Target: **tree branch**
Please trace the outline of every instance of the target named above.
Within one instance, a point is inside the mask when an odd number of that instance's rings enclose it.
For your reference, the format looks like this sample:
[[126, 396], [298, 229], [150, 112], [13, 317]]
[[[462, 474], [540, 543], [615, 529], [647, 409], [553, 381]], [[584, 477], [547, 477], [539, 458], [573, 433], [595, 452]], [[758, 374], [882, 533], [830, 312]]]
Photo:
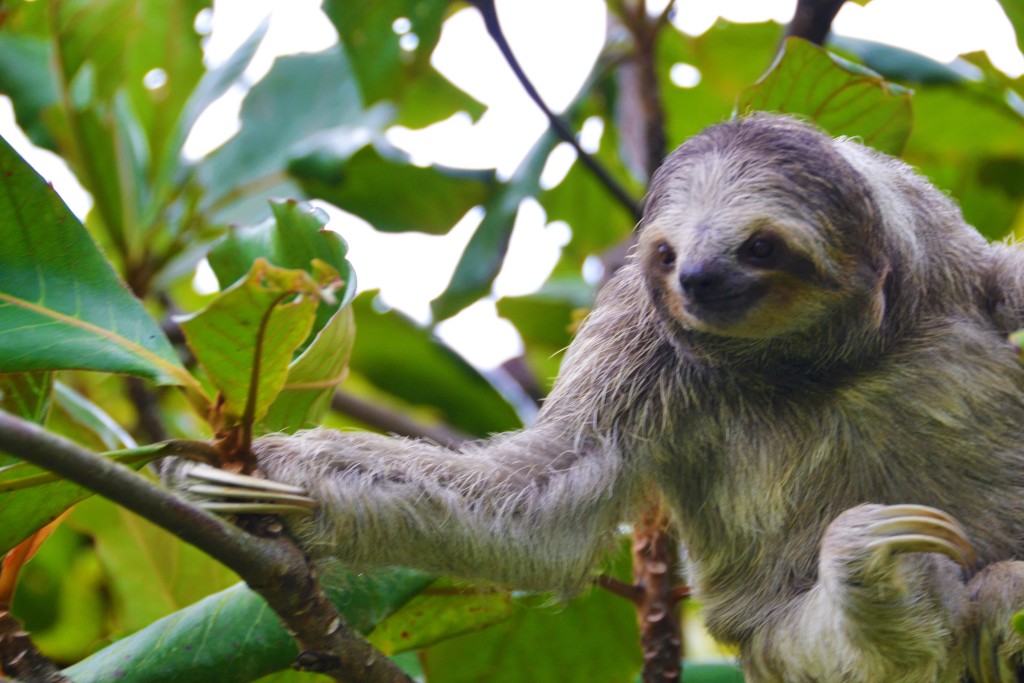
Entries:
[[0, 666], [5, 673], [15, 677], [23, 683], [72, 683], [52, 662], [38, 651], [19, 621], [9, 611], [3, 610], [0, 614]]
[[190, 505], [180, 497], [150, 482], [123, 466], [95, 454], [34, 424], [0, 410], [0, 449], [80, 484], [143, 516], [205, 552], [237, 572], [253, 590], [262, 595], [294, 636], [301, 650], [295, 667], [329, 675], [338, 680], [385, 682], [409, 681], [408, 677], [384, 656], [348, 629], [335, 607], [327, 598], [316, 579], [316, 572], [305, 556], [283, 532], [283, 525], [275, 518], [264, 518], [265, 538], [258, 538]]
[[473, 438], [447, 425], [424, 425], [409, 418], [405, 415], [371, 403], [344, 391], [339, 390], [332, 396], [331, 409], [349, 416], [367, 425], [386, 433], [413, 438], [429, 440], [446, 447], [454, 447]]
[[799, 0], [793, 17], [785, 32], [787, 37], [800, 37], [818, 45], [823, 44], [831, 29], [832, 22], [845, 0]]
[[641, 206], [611, 175], [599, 162], [582, 149], [575, 135], [567, 126], [545, 103], [521, 67], [513, 53], [501, 27], [493, 0], [467, 0], [468, 3], [478, 9], [483, 17], [488, 32], [526, 92], [548, 118], [549, 124], [559, 137], [573, 147], [581, 161], [634, 217], [640, 218]]

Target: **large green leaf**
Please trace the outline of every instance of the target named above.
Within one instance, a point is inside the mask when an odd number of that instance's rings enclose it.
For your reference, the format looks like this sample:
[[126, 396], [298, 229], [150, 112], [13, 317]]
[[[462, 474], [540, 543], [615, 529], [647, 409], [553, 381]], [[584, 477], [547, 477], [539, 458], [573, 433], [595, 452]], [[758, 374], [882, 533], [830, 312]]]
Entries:
[[739, 100], [737, 108], [741, 113], [757, 110], [771, 111], [804, 115], [834, 135], [856, 136], [872, 147], [897, 155], [904, 147], [911, 128], [911, 93], [903, 87], [886, 82], [876, 73], [840, 58], [801, 38], [789, 38], [771, 70], [753, 86], [744, 91]]
[[446, 423], [468, 433], [481, 436], [517, 428], [522, 424], [515, 411], [490, 382], [460, 356], [430, 333], [397, 311], [377, 312], [373, 305], [374, 291], [358, 296], [353, 304], [360, 333], [349, 366], [379, 388], [407, 402], [435, 409]]
[[195, 380], [186, 372], [159, 326], [120, 281], [79, 222], [51, 188], [16, 153], [5, 141], [0, 140], [0, 267], [0, 373], [60, 369], [84, 369], [135, 374], [163, 383], [196, 386]]
[[508, 182], [486, 205], [484, 217], [464, 251], [445, 291], [430, 303], [435, 322], [451, 317], [488, 293], [504, 262], [519, 206], [525, 198], [538, 194], [540, 175], [551, 151], [558, 142], [557, 136], [549, 132], [538, 141]]
[[[442, 77], [430, 64], [430, 59], [439, 38], [442, 24], [450, 4], [447, 0], [326, 0], [324, 10], [338, 31], [343, 46], [351, 61], [367, 104], [388, 99], [399, 106], [398, 123], [414, 127], [424, 126], [445, 119], [461, 109], [475, 116], [482, 112], [482, 106]], [[410, 50], [402, 47], [401, 22], [404, 18], [408, 22], [407, 41], [415, 40], [415, 47]]]
[[[413, 165], [407, 155], [382, 143], [366, 146], [354, 153], [344, 142], [333, 141], [294, 161], [288, 167], [289, 174], [297, 180], [307, 195], [322, 198], [366, 220], [378, 230], [389, 232], [414, 231], [436, 234], [446, 234], [468, 210], [487, 201], [496, 185], [493, 172], [449, 169], [437, 166], [421, 167]], [[335, 135], [346, 134], [340, 130]]]
[[[115, 680], [125, 683], [179, 683], [183, 680], [202, 681], [215, 680], [221, 683], [246, 683], [262, 675], [287, 668], [298, 653], [294, 642], [263, 600], [244, 585], [240, 584], [206, 598], [191, 606], [155, 622], [138, 633], [123, 639], [65, 671], [76, 683], [105, 683]], [[329, 594], [353, 628], [364, 633], [431, 583], [431, 577], [411, 570], [391, 569], [368, 574], [333, 573], [325, 579]]]
[[269, 73], [248, 92], [240, 113], [241, 131], [199, 164], [198, 177], [207, 190], [206, 205], [229, 205], [236, 197], [233, 191], [246, 186], [253, 191], [275, 179], [281, 180], [281, 172], [290, 160], [307, 154], [317, 146], [310, 141], [314, 135], [336, 128], [361, 127], [363, 112], [361, 96], [344, 53], [336, 46], [320, 53], [278, 57]]

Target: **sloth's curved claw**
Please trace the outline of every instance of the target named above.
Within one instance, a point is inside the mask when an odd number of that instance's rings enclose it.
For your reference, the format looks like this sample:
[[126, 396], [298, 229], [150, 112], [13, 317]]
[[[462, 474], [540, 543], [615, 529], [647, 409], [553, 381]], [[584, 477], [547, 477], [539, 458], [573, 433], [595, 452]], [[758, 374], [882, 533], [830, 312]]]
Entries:
[[975, 553], [964, 529], [953, 517], [942, 511], [928, 506], [911, 504], [878, 507], [874, 512], [875, 520], [867, 526], [867, 531], [876, 538], [867, 544], [870, 549], [886, 547], [890, 552], [933, 552], [946, 555], [968, 570], [974, 569], [976, 562]]

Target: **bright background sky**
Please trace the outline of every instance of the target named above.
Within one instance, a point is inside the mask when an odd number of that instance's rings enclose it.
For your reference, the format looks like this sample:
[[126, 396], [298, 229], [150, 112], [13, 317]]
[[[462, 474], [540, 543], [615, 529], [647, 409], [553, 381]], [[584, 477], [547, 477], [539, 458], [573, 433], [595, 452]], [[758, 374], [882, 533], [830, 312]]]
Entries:
[[[545, 118], [525, 95], [485, 31], [477, 11], [465, 7], [447, 20], [432, 63], [448, 78], [488, 107], [477, 124], [460, 115], [422, 131], [392, 130], [391, 141], [409, 151], [416, 162], [437, 162], [454, 167], [493, 168], [507, 178], [546, 127]], [[995, 65], [1014, 76], [1024, 73], [1024, 58], [1016, 48], [1013, 31], [996, 0], [874, 0], [866, 8], [847, 2], [832, 25], [836, 33], [895, 44], [946, 62], [965, 52], [986, 50]], [[557, 111], [568, 105], [584, 81], [602, 45], [606, 21], [604, 3], [593, 0], [497, 0], [498, 12], [513, 49], [544, 99]], [[426, 323], [429, 318], [429, 301], [444, 291], [464, 247], [480, 219], [480, 211], [472, 211], [445, 236], [380, 234], [358, 219], [325, 205], [332, 217], [330, 225], [346, 238], [362, 290], [379, 289], [385, 302]], [[547, 279], [569, 234], [567, 225], [547, 224], [542, 208], [529, 199], [522, 207], [506, 261], [490, 297], [438, 326], [438, 334], [481, 368], [490, 368], [522, 350], [515, 328], [495, 315], [494, 299], [533, 292]], [[251, 84], [264, 75], [277, 55], [322, 50], [338, 40], [334, 29], [319, 10], [319, 0], [216, 0], [213, 14], [202, 19], [210, 30], [205, 47], [209, 67], [223, 62], [269, 13], [272, 17], [270, 30], [245, 79]], [[789, 21], [797, 0], [678, 0], [675, 22], [683, 30], [696, 36], [709, 28], [719, 15], [734, 21]], [[33, 147], [15, 126], [9, 99], [0, 96], [0, 133], [48, 179], [78, 215], [83, 217], [92, 203], [58, 157]], [[205, 114], [185, 147], [188, 155], [199, 156], [219, 145], [238, 129], [238, 112], [245, 89], [238, 86]], [[550, 161], [543, 181], [553, 184], [564, 175], [574, 156], [563, 149]], [[601, 130], [585, 130], [584, 137], [597, 138]], [[683, 82], [697, 75], [682, 71]], [[647, 2], [655, 10], [659, 0]]]

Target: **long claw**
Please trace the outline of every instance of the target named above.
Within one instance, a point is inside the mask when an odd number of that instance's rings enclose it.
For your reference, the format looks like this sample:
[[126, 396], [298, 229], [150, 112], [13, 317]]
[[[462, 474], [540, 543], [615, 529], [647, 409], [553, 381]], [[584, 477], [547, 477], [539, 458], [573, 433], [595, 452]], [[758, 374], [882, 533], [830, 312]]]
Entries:
[[212, 501], [199, 503], [197, 507], [221, 515], [260, 514], [296, 514], [310, 516], [314, 514], [314, 510], [307, 506], [299, 506], [286, 504], [260, 503], [221, 502]]
[[253, 501], [264, 501], [284, 503], [290, 503], [300, 507], [317, 508], [317, 502], [307, 496], [273, 491], [264, 491], [252, 489], [240, 489], [227, 486], [217, 486], [205, 484], [196, 484], [188, 487], [188, 491], [194, 494], [214, 498], [232, 498]]
[[296, 514], [311, 515], [319, 503], [307, 496], [303, 488], [280, 483], [276, 481], [237, 474], [200, 464], [189, 469], [186, 476], [198, 482], [184, 487], [187, 492], [200, 499], [199, 507], [208, 511], [223, 515], [252, 514]]
[[303, 495], [307, 492], [302, 488], [266, 479], [237, 474], [202, 464], [198, 464], [188, 470], [187, 476], [198, 480], [227, 485], [228, 486], [271, 491], [295, 495]]
[[880, 519], [868, 526], [869, 530], [880, 537], [868, 544], [870, 548], [885, 546], [897, 552], [937, 552], [947, 556], [968, 569], [972, 569], [976, 562], [975, 554], [964, 529], [955, 519], [943, 511], [923, 505], [896, 505], [881, 509], [877, 515]]

